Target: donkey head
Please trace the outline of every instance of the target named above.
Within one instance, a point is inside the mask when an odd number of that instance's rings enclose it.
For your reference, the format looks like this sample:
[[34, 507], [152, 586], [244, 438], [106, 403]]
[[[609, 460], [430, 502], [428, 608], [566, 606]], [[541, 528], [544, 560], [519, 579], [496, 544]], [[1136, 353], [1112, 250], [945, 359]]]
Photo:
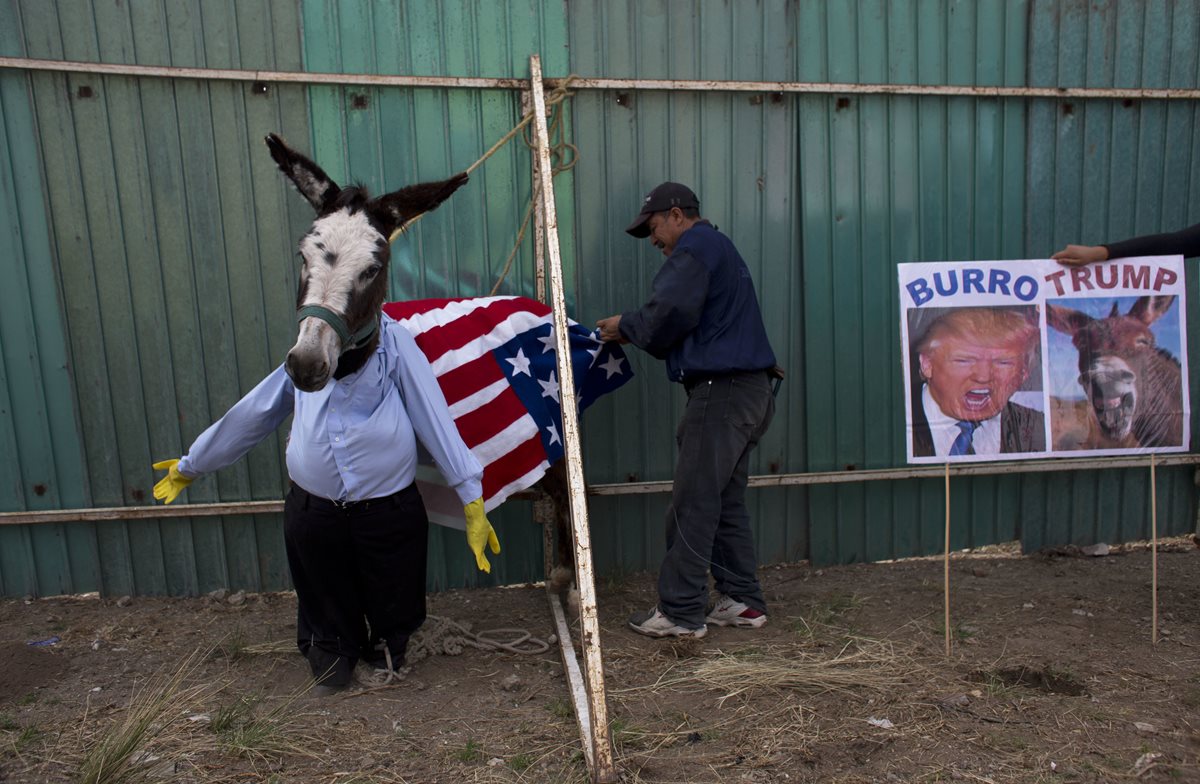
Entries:
[[391, 233], [411, 219], [438, 206], [469, 179], [463, 172], [447, 180], [414, 185], [371, 199], [363, 186], [340, 187], [313, 161], [289, 148], [279, 136], [270, 133], [265, 140], [274, 161], [316, 211], [318, 216], [298, 245], [302, 263], [297, 301], [299, 332], [297, 341], [286, 357], [286, 369], [297, 389], [310, 392], [322, 389], [331, 377], [341, 377], [358, 369], [377, 347], [380, 310], [386, 294]]
[[1082, 312], [1051, 304], [1047, 304], [1047, 319], [1049, 326], [1072, 337], [1073, 343], [1079, 354], [1079, 381], [1090, 402], [1103, 435], [1118, 441], [1129, 435], [1139, 414], [1139, 403], [1155, 391], [1149, 387], [1159, 379], [1150, 380], [1149, 365], [1162, 361], [1149, 325], [1169, 310], [1175, 296], [1145, 296], [1137, 299], [1127, 314], [1121, 315], [1115, 302], [1107, 318], [1095, 319]]

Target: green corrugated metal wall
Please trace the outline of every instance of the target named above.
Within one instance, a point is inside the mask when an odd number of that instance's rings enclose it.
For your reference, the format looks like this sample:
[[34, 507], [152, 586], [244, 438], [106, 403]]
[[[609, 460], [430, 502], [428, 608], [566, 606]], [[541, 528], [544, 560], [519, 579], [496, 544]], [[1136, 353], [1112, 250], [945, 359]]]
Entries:
[[[634, 93], [627, 97], [608, 93], [576, 98], [577, 141], [583, 151], [576, 182], [602, 185], [577, 189], [578, 235], [586, 314], [604, 314], [640, 301], [657, 265], [655, 254], [620, 234], [638, 194], [668, 176], [696, 185], [706, 213], [731, 234], [752, 266], [776, 348], [789, 370], [776, 423], [755, 456], [754, 473], [880, 468], [904, 465], [904, 422], [894, 266], [903, 261], [1045, 257], [1066, 243], [1190, 224], [1200, 211], [1181, 207], [1195, 197], [1161, 130], [1144, 142], [1136, 160], [1149, 192], [1141, 221], [1045, 224], [1050, 195], [1075, 204], [1086, 185], [1077, 166], [1048, 183], [1038, 182], [1042, 156], [1080, 155], [1079, 141], [1042, 131], [1042, 114], [1066, 111], [1055, 101], [958, 97]], [[572, 67], [586, 76], [973, 85], [1166, 86], [1153, 63], [1171, 61], [1173, 86], [1196, 87], [1196, 4], [918, 0], [821, 3], [628, 2], [571, 4]], [[754, 492], [752, 504], [761, 557], [766, 561], [810, 557], [816, 563], [872, 560], [941, 551], [944, 509], [940, 479]], [[1106, 471], [1066, 475], [1018, 475], [954, 480], [954, 548], [1022, 538], [1026, 546], [1148, 537], [1148, 470]], [[669, 478], [673, 427], [683, 394], [665, 397], [658, 364], [641, 356], [637, 426], [613, 408], [598, 442], [588, 441], [589, 476], [601, 481]], [[660, 498], [596, 501], [594, 516], [617, 521], [614, 541], [595, 536], [600, 567], [654, 565], [662, 547], [656, 519]], [[1126, 114], [1126, 124], [1172, 113], [1177, 143], [1189, 152], [1200, 138], [1191, 104], [1096, 102], [1088, 111]], [[1175, 533], [1194, 529], [1191, 469], [1159, 471], [1159, 520]], [[1117, 147], [1090, 153], [1104, 171], [1128, 168]], [[1045, 63], [1085, 61], [1092, 67], [1046, 73]]]
[[[766, 325], [781, 363], [791, 372], [779, 397], [776, 419], [751, 461], [751, 474], [807, 471], [804, 370], [803, 271], [801, 266], [798, 119], [794, 99], [742, 93], [586, 92], [574, 98], [575, 140], [581, 151], [576, 177], [577, 243], [581, 282], [579, 320], [589, 321], [638, 306], [645, 298], [662, 259], [656, 249], [623, 233], [647, 190], [666, 179], [690, 183], [701, 200], [702, 213], [735, 240], [757, 283]], [[797, 42], [797, 3], [778, 1], [744, 3], [571, 2], [571, 69], [584, 76], [654, 79], [793, 80]], [[584, 457], [590, 482], [670, 479], [674, 460], [675, 430], [685, 399], [682, 388], [667, 382], [662, 363], [635, 349], [629, 353], [639, 378], [615, 400], [598, 402], [585, 417]], [[596, 498], [591, 505], [594, 554], [601, 573], [656, 567], [662, 555], [665, 495]], [[767, 562], [806, 557], [809, 512], [803, 489], [753, 491], [748, 498], [761, 556]]]
[[[0, 274], [7, 283], [0, 288], [0, 449], [6, 457], [0, 461], [0, 501], [5, 509], [49, 509], [87, 505], [83, 485], [83, 464], [60, 314], [58, 286], [48, 233], [37, 151], [37, 136], [30, 110], [29, 84], [22, 73], [0, 70], [0, 224]], [[25, 593], [34, 585], [44, 593], [62, 593], [96, 581], [95, 539], [89, 524], [29, 527], [0, 527], [0, 590], [6, 595]], [[0, 52], [20, 51], [19, 27], [0, 24]]]
[[[248, 140], [277, 127], [308, 129], [303, 87], [290, 87], [259, 97], [240, 84], [35, 73], [5, 73], [25, 86], [28, 103], [13, 108], [37, 128], [37, 142], [15, 158], [30, 158], [32, 182], [43, 181], [26, 202], [31, 210], [44, 208], [56, 269], [59, 288], [36, 303], [47, 315], [61, 313], [70, 373], [55, 380], [60, 392], [74, 397], [53, 416], [78, 424], [79, 450], [53, 448], [57, 460], [83, 462], [73, 473], [47, 477], [42, 483], [75, 496], [73, 506], [146, 504], [153, 481], [148, 460], [174, 455], [266, 372], [291, 342], [294, 275], [287, 260], [303, 214], [279, 183], [268, 158], [250, 156]], [[0, 27], [23, 33], [22, 39], [6, 42], [6, 54], [52, 59], [210, 67], [300, 69], [298, 22], [294, 9], [282, 4], [43, 3], [7, 1]], [[187, 594], [227, 585], [274, 588], [286, 583], [277, 519], [263, 518], [113, 522], [69, 526], [70, 553], [51, 564], [5, 570], [5, 585], [28, 592], [87, 591]], [[189, 491], [192, 500], [278, 497], [282, 486], [280, 437], [260, 447], [252, 458]], [[35, 441], [21, 445], [21, 454], [47, 448]], [[279, 260], [276, 264], [245, 264], [246, 258]]]
[[[278, 130], [342, 180], [360, 180], [376, 191], [466, 168], [518, 119], [518, 97], [509, 91], [286, 86], [72, 75], [2, 70], [0, 76], [3, 270], [14, 284], [0, 288], [0, 447], [16, 457], [0, 464], [0, 511], [148, 503], [152, 460], [175, 455], [282, 357], [293, 338], [294, 242], [312, 215], [286, 187], [260, 145], [266, 131]], [[1194, 103], [923, 97], [580, 91], [570, 109], [580, 164], [557, 187], [571, 314], [585, 323], [641, 302], [658, 265], [657, 254], [621, 233], [644, 191], [668, 176], [694, 185], [709, 217], [733, 237], [752, 268], [777, 352], [789, 371], [775, 424], [755, 456], [753, 473], [891, 467], [904, 463], [894, 264], [907, 260], [1042, 257], [1069, 241], [1095, 242], [1196, 221], [1200, 143]], [[0, 0], [0, 54], [52, 59], [247, 69], [527, 77], [528, 54], [540, 51], [546, 75], [981, 85], [1197, 87], [1198, 6], [1192, 2], [993, 0], [860, 0], [850, 3], [773, 0], [508, 0], [496, 3], [169, 0], [163, 3]], [[288, 584], [277, 516], [0, 527], [0, 587], [6, 595], [82, 591], [188, 594], [223, 586], [270, 590]], [[916, 481], [754, 491], [752, 504], [762, 560], [853, 561], [940, 551], [942, 518], [940, 481]], [[1137, 538], [1149, 533], [1145, 470], [955, 480], [955, 547], [1022, 538], [1026, 545]], [[457, 196], [396, 244], [392, 297], [486, 294], [512, 245], [529, 192], [529, 153], [517, 143], [489, 161]], [[682, 393], [667, 386], [660, 363], [633, 351], [638, 381], [588, 411], [583, 449], [590, 482], [669, 479]], [[602, 574], [656, 566], [661, 550], [662, 495], [593, 500], [593, 549]], [[277, 499], [285, 483], [280, 435], [231, 468], [188, 489], [191, 501]], [[491, 580], [510, 582], [539, 577], [541, 553], [526, 503], [513, 503], [497, 519], [506, 549]], [[1193, 530], [1191, 470], [1159, 471], [1160, 531]], [[437, 532], [431, 551], [431, 588], [475, 582], [457, 534]], [[532, 257], [526, 245], [502, 291], [532, 293]], [[1189, 275], [1193, 329], [1199, 329], [1194, 275]]]
[[[199, 433], [278, 363], [294, 340], [295, 242], [313, 217], [307, 205], [284, 183], [260, 140], [270, 130], [281, 133], [340, 179], [360, 181], [377, 191], [444, 176], [468, 166], [519, 119], [517, 97], [498, 91], [350, 89], [271, 84], [264, 93], [250, 84], [0, 70], [6, 139], [3, 230], [15, 245], [6, 258], [31, 283], [4, 289], [4, 380], [0, 444], [20, 459], [4, 462], [2, 511], [149, 504], [153, 460], [177, 456]], [[475, 4], [383, 2], [174, 1], [163, 3], [0, 0], [0, 54], [33, 58], [235, 69], [527, 75], [527, 55], [544, 47], [547, 70], [566, 71], [565, 26], [562, 3], [516, 3], [472, 10]], [[0, 527], [0, 583], [6, 595], [76, 592], [191, 594], [226, 586], [260, 590], [289, 587], [278, 515]], [[391, 296], [398, 298], [488, 293], [516, 237], [530, 183], [529, 153], [515, 145], [491, 160], [455, 198], [396, 243]], [[233, 467], [189, 487], [186, 499], [198, 502], [278, 499], [286, 485], [282, 431]], [[518, 581], [541, 571], [540, 530], [529, 523], [529, 505], [516, 502], [497, 516], [508, 550], [490, 581]], [[478, 581], [460, 534], [434, 529], [430, 584], [436, 588]], [[504, 291], [532, 294], [531, 254], [527, 249]], [[570, 227], [570, 190], [565, 185], [560, 219]]]
[[[904, 411], [894, 264], [914, 260], [1024, 258], [1022, 201], [1024, 197], [1025, 102], [915, 96], [812, 96], [799, 99], [804, 285], [809, 435], [806, 448], [810, 469], [879, 468], [904, 464]], [[799, 20], [799, 30], [826, 31], [798, 53], [796, 76], [798, 80], [967, 85], [1022, 85], [1025, 77], [1027, 2], [988, 0], [981, 2], [863, 2], [851, 14], [809, 5]], [[943, 544], [944, 494], [939, 480], [815, 488], [810, 492], [811, 556], [817, 562], [868, 560], [941, 551]], [[1016, 539], [1023, 480], [1014, 476], [955, 481], [953, 547]]]

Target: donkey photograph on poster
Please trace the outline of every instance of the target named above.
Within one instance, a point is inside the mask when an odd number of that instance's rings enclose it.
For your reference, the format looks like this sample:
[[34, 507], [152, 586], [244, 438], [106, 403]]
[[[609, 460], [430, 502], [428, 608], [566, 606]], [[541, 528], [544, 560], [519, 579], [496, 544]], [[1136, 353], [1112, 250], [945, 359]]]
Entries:
[[[1070, 340], [1070, 349], [1060, 337], [1056, 354], [1061, 355], [1072, 349], [1077, 355], [1077, 378], [1060, 376], [1052, 387], [1051, 416], [1052, 439], [1055, 450], [1080, 450], [1122, 448], [1149, 448], [1179, 446], [1183, 443], [1184, 412], [1181, 368], [1179, 358], [1179, 312], [1175, 296], [1145, 296], [1137, 297], [1062, 300], [1047, 302], [1047, 325]], [[1053, 333], [1047, 336], [1055, 343]]]

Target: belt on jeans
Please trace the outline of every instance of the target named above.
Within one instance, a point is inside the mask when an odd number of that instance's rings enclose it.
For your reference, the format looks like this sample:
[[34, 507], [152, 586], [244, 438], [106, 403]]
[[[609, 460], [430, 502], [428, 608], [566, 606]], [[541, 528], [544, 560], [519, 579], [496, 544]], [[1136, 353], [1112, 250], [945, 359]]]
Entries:
[[683, 380], [683, 384], [686, 392], [690, 393], [694, 388], [702, 384], [716, 380], [729, 377], [762, 374], [769, 374], [773, 371], [770, 369], [763, 369], [761, 370], [737, 371], [693, 376]]
[[355, 501], [346, 501], [330, 499], [310, 493], [293, 481], [290, 486], [298, 501], [302, 502], [306, 507], [320, 510], [347, 513], [365, 512], [371, 509], [377, 509], [383, 506], [388, 505], [415, 489], [415, 482], [391, 495]]

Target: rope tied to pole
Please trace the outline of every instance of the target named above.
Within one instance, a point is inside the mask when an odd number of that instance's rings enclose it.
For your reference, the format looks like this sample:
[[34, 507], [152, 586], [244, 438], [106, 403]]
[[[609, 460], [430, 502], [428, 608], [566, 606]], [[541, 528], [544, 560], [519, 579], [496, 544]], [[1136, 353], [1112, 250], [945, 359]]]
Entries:
[[[550, 143], [551, 175], [555, 176], [574, 167], [578, 159], [578, 148], [564, 139], [562, 104], [576, 93], [569, 88], [580, 78], [574, 73], [559, 81], [557, 86], [546, 94], [546, 104], [549, 116], [548, 127]], [[530, 126], [534, 118], [532, 107], [514, 127], [498, 140], [478, 159], [464, 171], [471, 174], [519, 133], [527, 147], [532, 150], [536, 146], [530, 135]], [[495, 295], [511, 270], [512, 263], [524, 240], [533, 211], [541, 192], [540, 184], [535, 186], [529, 200], [512, 249], [507, 257], [503, 269], [488, 296]], [[427, 213], [421, 213], [408, 221], [390, 234], [389, 243], [393, 241]]]

